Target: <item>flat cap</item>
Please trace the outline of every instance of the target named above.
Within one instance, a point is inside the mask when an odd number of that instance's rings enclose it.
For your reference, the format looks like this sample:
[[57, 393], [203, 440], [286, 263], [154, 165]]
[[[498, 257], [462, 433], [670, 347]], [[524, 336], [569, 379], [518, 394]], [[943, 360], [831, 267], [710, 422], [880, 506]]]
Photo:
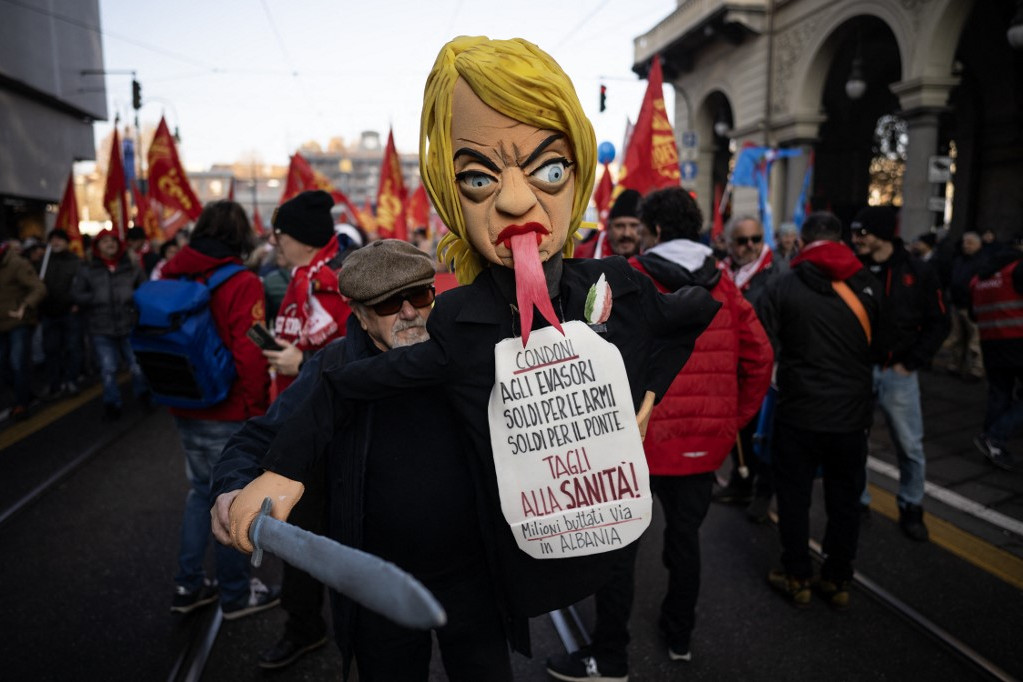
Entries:
[[402, 240], [385, 239], [373, 242], [350, 253], [344, 261], [338, 276], [339, 290], [345, 296], [355, 301], [368, 305], [378, 303], [402, 291], [419, 286], [428, 286], [434, 282], [435, 272], [431, 258], [411, 244]]

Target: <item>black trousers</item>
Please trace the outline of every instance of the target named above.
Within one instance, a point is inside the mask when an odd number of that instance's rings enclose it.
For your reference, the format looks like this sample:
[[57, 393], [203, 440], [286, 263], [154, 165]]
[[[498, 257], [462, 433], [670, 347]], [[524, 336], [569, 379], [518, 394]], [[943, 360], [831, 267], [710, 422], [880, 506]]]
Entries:
[[[435, 631], [445, 672], [452, 682], [511, 682], [512, 678], [509, 647], [496, 602], [493, 586], [482, 559], [469, 569], [456, 571], [442, 578], [421, 580], [444, 606], [449, 621], [445, 626]], [[367, 609], [359, 608], [353, 637], [355, 660], [360, 682], [424, 682], [428, 681], [432, 646], [432, 631], [422, 631], [405, 628]]]
[[823, 547], [825, 559], [820, 575], [835, 580], [847, 580], [852, 578], [859, 531], [859, 499], [865, 484], [866, 429], [842, 433], [827, 433], [810, 431], [776, 422], [772, 455], [774, 482], [778, 506], [780, 536], [782, 545], [782, 564], [786, 572], [797, 578], [808, 579], [814, 574], [808, 549], [809, 533], [809, 516], [814, 480], [819, 469], [823, 474], [824, 497], [827, 521]]
[[[281, 608], [289, 615], [285, 625], [285, 636], [301, 642], [317, 640], [326, 633], [326, 623], [323, 617], [325, 586], [307, 573], [284, 562], [282, 568]], [[288, 522], [319, 535], [326, 535], [326, 516], [325, 469], [311, 476], [302, 497], [289, 516]]]
[[[668, 588], [661, 605], [659, 625], [672, 649], [681, 652], [688, 651], [690, 636], [695, 624], [695, 609], [700, 583], [700, 564], [699, 529], [709, 508], [713, 481], [713, 472], [687, 476], [651, 476], [651, 489], [660, 501], [665, 520], [662, 560], [669, 573]], [[623, 552], [610, 581], [596, 593], [596, 625], [593, 635], [593, 649], [597, 654], [627, 664], [627, 646], [630, 640], [628, 626], [634, 594], [634, 570], [639, 541], [636, 541]]]

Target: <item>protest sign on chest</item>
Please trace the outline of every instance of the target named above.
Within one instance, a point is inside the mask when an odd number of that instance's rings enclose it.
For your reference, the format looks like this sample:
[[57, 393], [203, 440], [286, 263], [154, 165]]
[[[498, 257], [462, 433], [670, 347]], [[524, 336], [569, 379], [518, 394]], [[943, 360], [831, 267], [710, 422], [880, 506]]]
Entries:
[[489, 405], [490, 432], [503, 513], [520, 548], [534, 558], [563, 558], [616, 550], [637, 539], [650, 523], [652, 503], [647, 465], [633, 407], [629, 382], [619, 350], [579, 320], [563, 324], [564, 335], [552, 327], [532, 331], [525, 349], [520, 337], [505, 339], [495, 346], [495, 382]]

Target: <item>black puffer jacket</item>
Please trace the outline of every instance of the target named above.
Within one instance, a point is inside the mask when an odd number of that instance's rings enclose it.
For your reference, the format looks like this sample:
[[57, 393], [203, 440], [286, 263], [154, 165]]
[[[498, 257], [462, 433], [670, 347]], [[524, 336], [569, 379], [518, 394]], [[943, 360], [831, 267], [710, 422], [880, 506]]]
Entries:
[[80, 268], [74, 279], [72, 299], [81, 306], [86, 318], [88, 331], [92, 334], [119, 336], [127, 335], [134, 326], [137, 315], [133, 299], [133, 292], [145, 279], [140, 268], [132, 263], [127, 254], [122, 254], [112, 272], [100, 258], [95, 258], [87, 265]]
[[774, 347], [778, 364], [777, 381], [779, 396], [776, 412], [778, 422], [813, 432], [849, 432], [870, 426], [873, 408], [872, 351], [857, 316], [835, 291], [831, 282], [843, 279], [861, 303], [874, 330], [880, 305], [876, 282], [857, 262], [851, 251], [841, 243], [826, 247], [838, 258], [815, 259], [815, 249], [807, 248], [793, 262], [792, 270], [772, 279], [755, 304], [756, 312]]
[[81, 259], [71, 251], [66, 250], [61, 252], [52, 252], [49, 259], [44, 279], [47, 289], [47, 296], [40, 305], [40, 313], [46, 317], [59, 317], [68, 313], [74, 304], [72, 295], [74, 278], [82, 264]]
[[899, 362], [912, 371], [928, 366], [950, 331], [950, 320], [938, 276], [933, 267], [911, 255], [905, 248], [901, 240], [895, 239], [893, 255], [885, 263], [874, 263], [868, 256], [862, 259], [866, 268], [879, 282], [883, 305], [877, 331], [878, 362], [887, 368]]

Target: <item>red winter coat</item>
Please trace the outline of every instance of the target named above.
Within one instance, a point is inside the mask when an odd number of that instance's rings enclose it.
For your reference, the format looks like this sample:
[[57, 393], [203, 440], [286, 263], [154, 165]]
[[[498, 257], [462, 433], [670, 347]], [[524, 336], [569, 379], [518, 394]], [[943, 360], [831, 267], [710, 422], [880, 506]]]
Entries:
[[698, 337], [692, 355], [652, 413], [644, 443], [644, 447], [651, 475], [691, 475], [716, 470], [734, 445], [738, 430], [756, 414], [770, 383], [773, 353], [769, 340], [752, 307], [741, 294], [730, 278], [721, 276], [722, 272], [706, 247], [687, 240], [673, 240], [629, 261], [633, 267], [651, 277], [659, 290], [668, 294], [687, 284], [704, 286], [722, 306], [708, 328]]
[[[238, 375], [226, 399], [213, 407], [201, 409], [169, 408], [172, 414], [185, 418], [218, 421], [239, 421], [264, 414], [269, 404], [269, 379], [268, 364], [261, 351], [245, 334], [254, 323], [265, 323], [264, 293], [262, 283], [254, 273], [245, 269], [232, 276], [212, 292], [210, 308], [218, 334], [233, 357]], [[164, 265], [161, 276], [166, 279], [184, 276], [207, 278], [216, 268], [229, 263], [241, 263], [240, 259], [233, 256], [213, 257], [186, 245], [175, 257]]]

